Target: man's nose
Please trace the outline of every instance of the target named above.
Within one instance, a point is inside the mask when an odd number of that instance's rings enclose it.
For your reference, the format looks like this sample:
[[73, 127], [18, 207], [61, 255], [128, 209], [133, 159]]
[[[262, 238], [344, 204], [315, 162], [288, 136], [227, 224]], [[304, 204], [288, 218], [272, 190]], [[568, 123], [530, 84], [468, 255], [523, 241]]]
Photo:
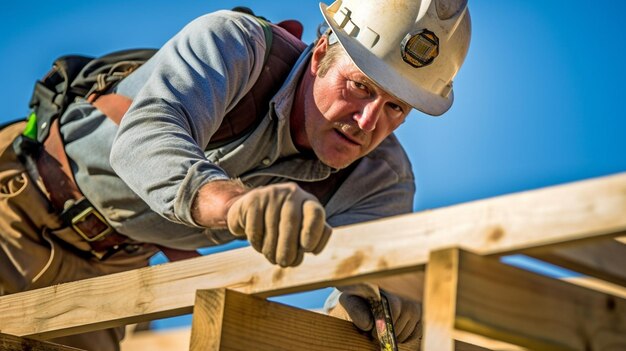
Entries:
[[384, 102], [379, 99], [365, 101], [361, 108], [360, 113], [355, 114], [354, 118], [358, 125], [360, 129], [365, 131], [370, 132], [374, 130], [383, 112]]

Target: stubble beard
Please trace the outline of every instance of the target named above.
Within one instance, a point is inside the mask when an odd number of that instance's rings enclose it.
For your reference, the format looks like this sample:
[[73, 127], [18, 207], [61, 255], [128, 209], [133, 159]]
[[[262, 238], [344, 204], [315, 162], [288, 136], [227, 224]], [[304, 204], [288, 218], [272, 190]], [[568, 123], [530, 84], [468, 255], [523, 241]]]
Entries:
[[[309, 133], [311, 129], [308, 123], [305, 123], [305, 131], [309, 137], [311, 148], [316, 157], [324, 164], [335, 169], [341, 169], [345, 168], [363, 156], [359, 153], [348, 159], [333, 157], [332, 154], [339, 154], [344, 155], [348, 153], [352, 154], [351, 150], [346, 148], [344, 149], [339, 145], [332, 147], [335, 145], [323, 145], [325, 138], [317, 138]], [[326, 132], [331, 133], [338, 133], [338, 131], [348, 134], [353, 138], [365, 143], [369, 142], [368, 136], [363, 131], [351, 124], [343, 122], [334, 122], [331, 124], [332, 128]], [[330, 155], [322, 151], [323, 149], [330, 150]]]

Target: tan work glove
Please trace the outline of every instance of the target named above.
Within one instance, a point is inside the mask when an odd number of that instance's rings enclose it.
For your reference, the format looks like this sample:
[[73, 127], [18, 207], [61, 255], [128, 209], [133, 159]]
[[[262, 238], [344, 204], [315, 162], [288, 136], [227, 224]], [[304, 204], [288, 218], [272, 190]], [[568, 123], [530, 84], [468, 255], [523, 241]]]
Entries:
[[330, 236], [332, 230], [325, 220], [325, 212], [323, 207], [313, 195], [306, 192], [293, 183], [283, 183], [254, 189], [244, 194], [232, 204], [227, 213], [227, 224], [230, 231], [235, 235], [247, 238], [254, 249], [261, 253], [273, 264], [278, 264], [283, 267], [299, 265], [302, 261], [305, 252], [318, 253], [324, 248]]
[[[346, 320], [352, 321], [358, 329], [368, 332], [371, 331], [373, 336], [376, 337], [376, 331], [374, 328], [374, 318], [369, 304], [367, 298], [371, 296], [371, 292], [364, 289], [360, 289], [358, 285], [356, 289], [348, 288], [341, 292], [335, 291], [328, 300], [338, 297], [337, 304], [328, 310], [329, 315]], [[418, 343], [422, 336], [421, 315], [421, 304], [390, 293], [384, 293], [389, 303], [395, 331], [397, 341], [400, 343]]]

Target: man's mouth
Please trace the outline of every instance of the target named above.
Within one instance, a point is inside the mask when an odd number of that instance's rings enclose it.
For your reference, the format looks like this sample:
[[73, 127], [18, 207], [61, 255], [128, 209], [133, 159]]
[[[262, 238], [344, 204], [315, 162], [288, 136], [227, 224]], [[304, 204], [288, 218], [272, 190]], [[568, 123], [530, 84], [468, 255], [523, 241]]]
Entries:
[[357, 146], [361, 146], [361, 143], [352, 137], [348, 135], [343, 133], [340, 131], [335, 129], [335, 131], [340, 138], [351, 144], [353, 144]]
[[365, 143], [366, 135], [363, 134], [363, 131], [350, 125], [345, 123], [335, 124], [335, 132], [343, 139], [352, 144], [359, 146], [363, 146]]

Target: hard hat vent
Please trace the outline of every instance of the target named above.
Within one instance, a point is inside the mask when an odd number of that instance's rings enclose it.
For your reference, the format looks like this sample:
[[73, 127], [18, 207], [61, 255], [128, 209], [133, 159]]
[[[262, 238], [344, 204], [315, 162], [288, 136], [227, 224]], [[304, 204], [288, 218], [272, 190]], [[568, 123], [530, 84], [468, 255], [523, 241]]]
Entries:
[[407, 34], [401, 43], [401, 52], [403, 60], [412, 66], [417, 68], [426, 66], [432, 63], [439, 53], [439, 38], [431, 31], [425, 29], [420, 31]]

